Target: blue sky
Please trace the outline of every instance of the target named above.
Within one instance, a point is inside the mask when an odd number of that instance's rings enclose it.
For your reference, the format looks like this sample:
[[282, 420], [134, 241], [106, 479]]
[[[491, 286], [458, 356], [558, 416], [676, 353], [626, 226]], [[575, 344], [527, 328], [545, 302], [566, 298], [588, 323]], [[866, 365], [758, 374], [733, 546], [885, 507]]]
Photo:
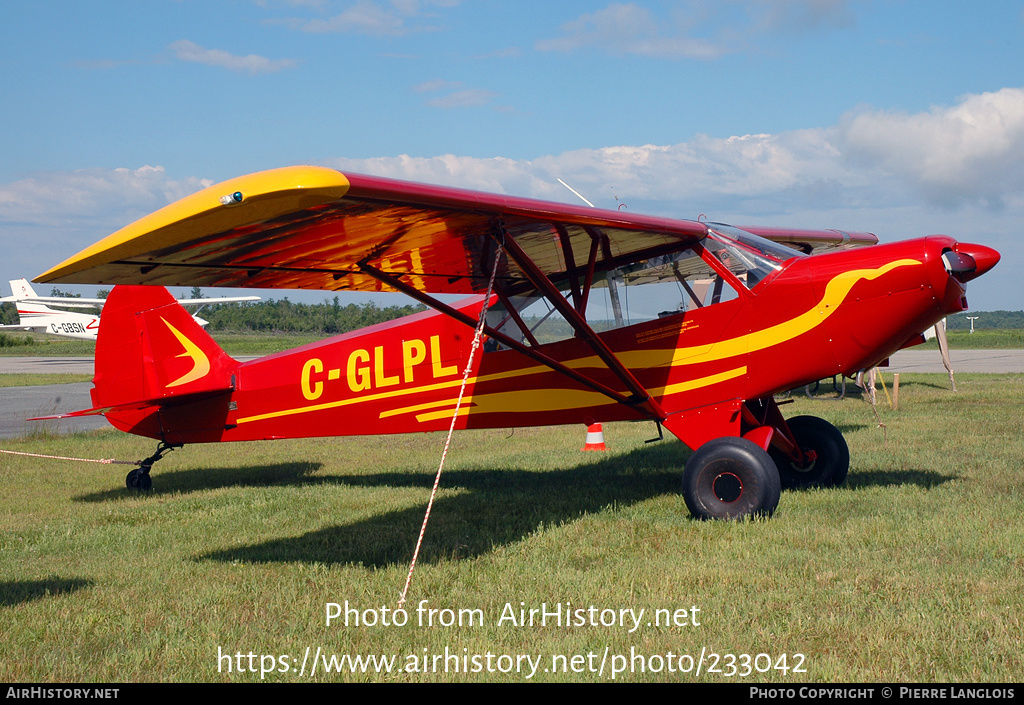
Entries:
[[684, 218], [707, 217], [728, 222], [867, 230], [888, 241], [940, 232], [999, 248], [1005, 259], [992, 273], [970, 285], [969, 298], [975, 310], [1024, 309], [1015, 271], [1024, 258], [1019, 232], [1024, 224], [1024, 2], [986, 2], [817, 0], [577, 2], [470, 0], [160, 0], [86, 3], [41, 1], [0, 3], [0, 244], [0, 282], [38, 273], [137, 218], [207, 184], [261, 169], [304, 163], [553, 200], [576, 200], [556, 179], [562, 177], [598, 205]]

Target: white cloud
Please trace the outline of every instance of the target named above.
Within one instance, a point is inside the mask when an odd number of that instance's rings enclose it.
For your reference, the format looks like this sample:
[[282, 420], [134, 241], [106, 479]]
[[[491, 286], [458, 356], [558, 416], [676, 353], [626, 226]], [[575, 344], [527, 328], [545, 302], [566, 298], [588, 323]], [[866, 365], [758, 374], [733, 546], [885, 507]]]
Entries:
[[[1024, 89], [1008, 88], [997, 92], [965, 96], [956, 105], [913, 114], [862, 109], [845, 116], [837, 125], [778, 133], [720, 137], [701, 135], [674, 145], [628, 145], [574, 151], [523, 160], [452, 155], [328, 160], [324, 164], [341, 170], [572, 203], [579, 200], [556, 180], [560, 177], [598, 206], [612, 209], [624, 202], [630, 211], [691, 219], [704, 212], [711, 220], [874, 231], [885, 240], [941, 232], [994, 246], [1010, 261], [1024, 257], [1017, 230], [1024, 217]], [[5, 238], [47, 243], [46, 248], [4, 248], [15, 258], [36, 258], [21, 268], [36, 272], [53, 265], [54, 252], [71, 254], [137, 218], [210, 183], [197, 177], [171, 179], [160, 166], [134, 169], [96, 169], [38, 174], [0, 187], [0, 220]], [[1004, 266], [972, 287], [973, 292], [990, 292], [975, 302], [983, 308], [1020, 308], [1020, 304], [997, 300], [1016, 290]]]
[[659, 16], [646, 7], [633, 3], [612, 3], [600, 10], [584, 14], [562, 25], [560, 37], [538, 41], [534, 48], [540, 51], [572, 52], [585, 49], [592, 49], [613, 54], [627, 54], [672, 59], [713, 60], [732, 53], [756, 49], [760, 40], [775, 35], [790, 37], [806, 33], [850, 28], [857, 23], [852, 7], [858, 0], [737, 0], [714, 2], [691, 0], [680, 3], [666, 16]]
[[481, 89], [467, 89], [453, 92], [447, 95], [427, 101], [427, 104], [434, 107], [449, 109], [469, 107], [479, 107], [487, 104], [499, 94], [492, 91]]
[[614, 3], [603, 9], [583, 15], [562, 25], [562, 37], [539, 41], [535, 47], [540, 51], [554, 51], [567, 52], [594, 47], [613, 53], [673, 58], [714, 59], [728, 52], [726, 45], [704, 38], [687, 36], [685, 32], [687, 28], [669, 27], [669, 32], [665, 34], [665, 24], [658, 21], [648, 9], [634, 4]]
[[446, 109], [452, 109], [483, 106], [488, 104], [500, 94], [489, 90], [474, 88], [463, 88], [462, 82], [439, 80], [431, 80], [419, 84], [413, 87], [413, 91], [419, 93], [436, 93], [445, 92], [445, 94], [430, 99], [425, 102], [428, 106]]
[[413, 91], [419, 93], [436, 92], [446, 90], [455, 90], [461, 88], [463, 84], [460, 82], [437, 79], [420, 83], [413, 87]]
[[997, 92], [966, 96], [957, 106], [933, 108], [930, 112], [912, 115], [890, 112], [865, 110], [848, 115], [837, 129], [837, 140], [848, 160], [862, 167], [873, 167], [902, 180], [920, 191], [932, 203], [949, 206], [973, 201], [999, 207], [1007, 197], [1019, 197], [1024, 187], [1024, 89], [1006, 88]]
[[88, 169], [66, 172], [45, 172], [8, 184], [0, 185], [0, 223], [53, 227], [61, 227], [117, 229], [137, 218], [209, 185], [210, 181], [193, 177], [177, 180], [168, 177], [163, 166], [147, 166], [134, 169]]
[[948, 210], [960, 207], [1024, 207], [1024, 89], [1009, 88], [993, 93], [965, 96], [957, 105], [914, 114], [861, 110], [848, 114], [835, 126], [768, 134], [716, 137], [701, 135], [674, 145], [627, 145], [561, 153], [520, 161], [447, 156], [430, 159], [397, 158], [334, 163], [355, 170], [384, 168], [389, 176], [430, 181], [442, 175], [441, 183], [478, 188], [487, 183], [494, 190], [542, 198], [573, 199], [556, 181], [563, 178], [594, 201], [616, 195], [646, 208], [661, 211], [716, 208], [757, 213], [778, 213], [797, 208], [854, 209], [920, 205]]
[[852, 9], [850, 0], [762, 0], [749, 6], [752, 15], [757, 18], [760, 29], [767, 31], [777, 31], [790, 34], [825, 29], [846, 29], [856, 25], [856, 15]]
[[375, 36], [402, 36], [411, 32], [432, 31], [435, 27], [415, 22], [423, 18], [432, 16], [430, 9], [434, 7], [451, 7], [458, 4], [458, 0], [391, 0], [390, 7], [373, 0], [359, 0], [339, 13], [326, 19], [293, 20], [289, 24], [305, 32], [318, 33], [354, 33]]
[[283, 69], [293, 68], [296, 64], [295, 60], [287, 59], [272, 60], [265, 57], [253, 54], [242, 56], [237, 56], [225, 51], [217, 49], [207, 49], [193, 42], [184, 39], [173, 42], [168, 47], [179, 60], [198, 63], [227, 69], [231, 71], [254, 74], [278, 72]]
[[[393, 177], [553, 200], [576, 200], [556, 180], [561, 177], [597, 204], [614, 207], [616, 195], [636, 209], [692, 217], [695, 209], [746, 213], [752, 216], [793, 211], [914, 207], [957, 209], [1024, 208], [1024, 89], [1008, 88], [997, 92], [965, 96], [957, 105], [914, 114], [867, 110], [853, 111], [833, 126], [777, 133], [721, 137], [701, 135], [673, 145], [625, 145], [574, 151], [523, 160], [446, 155], [431, 157], [396, 156], [357, 160], [337, 159], [324, 162], [336, 168]], [[54, 225], [78, 218], [111, 218], [110, 213], [147, 212], [203, 186], [199, 178], [171, 179], [160, 166], [135, 169], [96, 169], [38, 174], [0, 187], [0, 221]], [[468, 88], [466, 105], [485, 99]]]
[[316, 33], [351, 32], [379, 36], [395, 36], [407, 33], [408, 29], [400, 13], [388, 10], [369, 0], [361, 0], [341, 13], [326, 19], [314, 19], [300, 25], [300, 29], [307, 32]]
[[365, 159], [335, 159], [326, 161], [325, 165], [340, 169], [386, 177], [514, 195], [554, 198], [557, 182], [554, 186], [542, 175], [538, 175], [532, 162], [499, 157], [489, 158], [464, 157], [448, 154], [429, 158], [413, 157], [406, 155]]

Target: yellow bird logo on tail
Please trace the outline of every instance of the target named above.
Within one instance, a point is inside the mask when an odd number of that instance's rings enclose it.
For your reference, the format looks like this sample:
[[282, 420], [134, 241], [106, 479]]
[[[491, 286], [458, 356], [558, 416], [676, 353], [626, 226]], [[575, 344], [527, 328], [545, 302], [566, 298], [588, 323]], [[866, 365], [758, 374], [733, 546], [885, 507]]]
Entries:
[[176, 380], [165, 386], [169, 388], [187, 384], [203, 377], [208, 374], [211, 368], [209, 358], [199, 347], [162, 317], [161, 319], [186, 350], [175, 357], [187, 357], [192, 360], [193, 366], [191, 370]]

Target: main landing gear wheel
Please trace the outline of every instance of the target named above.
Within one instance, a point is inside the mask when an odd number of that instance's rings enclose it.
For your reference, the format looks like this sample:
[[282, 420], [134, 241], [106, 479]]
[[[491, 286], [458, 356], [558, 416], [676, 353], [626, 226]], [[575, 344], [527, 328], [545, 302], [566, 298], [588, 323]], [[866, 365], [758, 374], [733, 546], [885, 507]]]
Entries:
[[782, 485], [788, 488], [821, 487], [829, 487], [841, 485], [847, 476], [849, 465], [849, 450], [842, 433], [828, 421], [815, 416], [797, 416], [787, 420], [788, 425], [802, 451], [814, 450], [817, 459], [802, 465], [794, 462], [785, 454], [773, 447], [769, 453], [777, 466]]
[[686, 464], [683, 476], [683, 495], [687, 506], [696, 519], [737, 519], [760, 515], [770, 516], [778, 505], [781, 489], [778, 472], [771, 458], [761, 447], [743, 438], [735, 437], [722, 437], [706, 443], [693, 453]]
[[128, 473], [126, 477], [126, 485], [129, 490], [148, 491], [152, 489], [152, 479], [148, 472], [144, 473], [141, 468], [136, 468]]

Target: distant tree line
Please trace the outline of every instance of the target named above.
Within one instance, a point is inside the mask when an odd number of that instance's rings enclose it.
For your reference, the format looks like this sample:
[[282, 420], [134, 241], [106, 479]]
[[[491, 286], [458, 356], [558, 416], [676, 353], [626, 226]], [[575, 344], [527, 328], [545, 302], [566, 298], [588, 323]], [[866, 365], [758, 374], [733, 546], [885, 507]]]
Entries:
[[[203, 308], [199, 315], [210, 322], [209, 330], [270, 332], [275, 331], [338, 334], [425, 310], [422, 305], [379, 307], [373, 303], [341, 305], [337, 296], [332, 301], [315, 304], [294, 303], [287, 299], [233, 304], [211, 304]], [[1024, 329], [1024, 311], [1000, 311], [963, 312], [950, 316], [946, 322], [949, 330], [969, 330], [972, 325], [967, 316], [975, 316], [974, 329]], [[544, 322], [539, 331], [561, 338], [573, 335], [571, 329], [564, 321], [554, 317]], [[16, 306], [11, 303], [2, 303], [0, 307], [0, 324], [15, 324], [19, 323]], [[74, 297], [79, 296], [54, 289], [50, 295]], [[611, 326], [598, 321], [591, 321], [597, 331]], [[201, 293], [193, 288], [191, 298], [201, 298]], [[531, 328], [539, 322], [536, 318], [528, 321]], [[104, 298], [108, 291], [102, 291], [99, 298]]]
[[423, 311], [425, 307], [421, 305], [412, 305], [380, 307], [373, 303], [341, 305], [337, 296], [332, 301], [316, 304], [293, 303], [287, 299], [231, 304], [213, 304], [204, 306], [197, 314], [209, 322], [208, 331], [294, 332], [327, 334], [331, 336]]
[[988, 311], [976, 312], [970, 311], [958, 313], [947, 318], [947, 330], [971, 330], [971, 322], [967, 317], [977, 317], [974, 323], [975, 330], [984, 329], [1019, 329], [1024, 328], [1024, 311]]

